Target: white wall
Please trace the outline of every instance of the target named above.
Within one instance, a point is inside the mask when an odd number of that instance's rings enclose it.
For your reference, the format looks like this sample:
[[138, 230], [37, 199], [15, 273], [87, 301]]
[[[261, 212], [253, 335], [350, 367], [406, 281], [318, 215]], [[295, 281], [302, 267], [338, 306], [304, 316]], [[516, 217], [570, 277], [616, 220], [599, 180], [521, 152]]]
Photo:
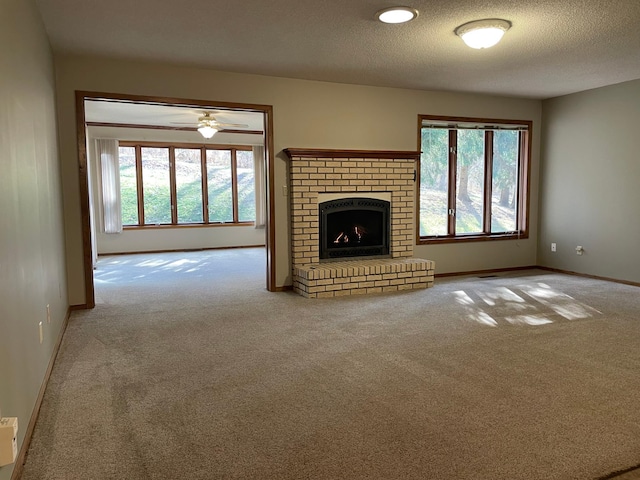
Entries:
[[260, 246], [265, 244], [265, 228], [257, 229], [252, 225], [250, 226], [226, 226], [183, 228], [169, 228], [126, 230], [120, 234], [108, 234], [98, 233], [98, 255], [120, 253], [206, 249], [232, 247]]
[[[581, 273], [640, 283], [640, 256], [637, 249], [640, 244], [640, 223], [637, 218], [640, 204], [640, 157], [638, 153], [638, 126], [640, 122], [640, 80], [638, 80], [543, 101], [543, 155], [541, 185], [540, 237], [538, 258], [541, 265]], [[581, 256], [576, 255], [575, 248], [582, 245], [586, 252]], [[552, 253], [550, 247], [551, 242], [557, 243], [557, 253]]]
[[[0, 5], [0, 316], [0, 408], [3, 416], [18, 417], [19, 425], [18, 441], [21, 445], [56, 342], [60, 334], [68, 308], [61, 187], [56, 135], [53, 59], [40, 17], [31, 0], [1, 0]], [[13, 465], [0, 468], [0, 480], [9, 480], [14, 469]], [[47, 321], [46, 304], [50, 305], [51, 323]], [[43, 342], [39, 340], [39, 322], [43, 327]]]
[[531, 184], [531, 236], [528, 240], [487, 242], [416, 247], [415, 255], [436, 261], [436, 273], [535, 265], [536, 261], [539, 139], [541, 102], [535, 100], [349, 85], [229, 73], [174, 66], [70, 56], [56, 57], [61, 148], [65, 194], [69, 265], [70, 299], [72, 304], [84, 304], [81, 226], [75, 130], [74, 90], [79, 90], [204, 100], [273, 105], [275, 162], [276, 286], [290, 284], [290, 269], [288, 235], [288, 198], [282, 195], [282, 187], [287, 184], [287, 159], [282, 150], [289, 147], [339, 149], [418, 150], [418, 114], [430, 114], [527, 120], [533, 121], [533, 146]]
[[[95, 248], [98, 254], [105, 254], [189, 249], [201, 249], [265, 245], [266, 237], [264, 228], [256, 228], [252, 225], [235, 226], [221, 225], [202, 227], [167, 227], [139, 229], [125, 229], [121, 234], [106, 234], [101, 232], [102, 212], [100, 205], [97, 156], [95, 144], [95, 138], [109, 138], [132, 141], [160, 141], [182, 143], [194, 143], [194, 132], [185, 132], [109, 127], [92, 127], [87, 128], [88, 147], [87, 152], [93, 192], [92, 217], [95, 222]], [[262, 135], [238, 135], [244, 143], [234, 143], [240, 145], [253, 145], [262, 144]], [[203, 144], [199, 133], [195, 139]], [[207, 144], [217, 144], [212, 138]], [[232, 144], [227, 137], [225, 144]]]

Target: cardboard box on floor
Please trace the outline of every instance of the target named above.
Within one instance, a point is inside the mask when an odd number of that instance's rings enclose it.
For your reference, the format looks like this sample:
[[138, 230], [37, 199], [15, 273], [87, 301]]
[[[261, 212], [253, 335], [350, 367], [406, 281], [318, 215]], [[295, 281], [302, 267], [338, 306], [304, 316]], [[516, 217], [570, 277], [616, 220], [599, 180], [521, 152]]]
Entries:
[[7, 417], [3, 418], [0, 418], [0, 467], [14, 463], [17, 456], [17, 443], [18, 421], [17, 417]]

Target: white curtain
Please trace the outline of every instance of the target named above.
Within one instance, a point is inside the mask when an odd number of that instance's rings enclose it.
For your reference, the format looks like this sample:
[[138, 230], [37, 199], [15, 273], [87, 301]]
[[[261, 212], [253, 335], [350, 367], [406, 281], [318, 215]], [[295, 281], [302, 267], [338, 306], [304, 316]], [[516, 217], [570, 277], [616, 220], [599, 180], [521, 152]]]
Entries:
[[107, 139], [96, 139], [97, 154], [101, 176], [101, 196], [103, 216], [103, 227], [104, 233], [122, 233], [122, 227], [120, 189], [119, 160], [119, 144], [117, 140]]
[[98, 218], [102, 218], [102, 212], [98, 210], [95, 194], [97, 188], [99, 176], [97, 172], [96, 149], [92, 148], [93, 144], [90, 140], [89, 132], [85, 128], [85, 132], [87, 159], [87, 177], [89, 180], [87, 184], [89, 196], [89, 211], [92, 213], [89, 215], [91, 248], [92, 258], [92, 267], [96, 269], [98, 258], [98, 252], [96, 238], [96, 227]]
[[265, 169], [265, 153], [264, 146], [253, 146], [254, 169], [255, 185], [256, 216], [255, 223], [256, 228], [264, 228], [266, 224], [266, 184], [265, 180], [266, 176]]

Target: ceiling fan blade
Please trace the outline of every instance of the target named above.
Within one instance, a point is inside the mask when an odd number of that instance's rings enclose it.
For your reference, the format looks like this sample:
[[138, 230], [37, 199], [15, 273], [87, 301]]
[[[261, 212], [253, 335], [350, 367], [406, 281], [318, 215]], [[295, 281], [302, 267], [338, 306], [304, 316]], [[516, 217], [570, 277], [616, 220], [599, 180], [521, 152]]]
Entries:
[[225, 127], [245, 128], [248, 128], [249, 126], [250, 125], [244, 124], [238, 124], [226, 123], [216, 122], [216, 126]]

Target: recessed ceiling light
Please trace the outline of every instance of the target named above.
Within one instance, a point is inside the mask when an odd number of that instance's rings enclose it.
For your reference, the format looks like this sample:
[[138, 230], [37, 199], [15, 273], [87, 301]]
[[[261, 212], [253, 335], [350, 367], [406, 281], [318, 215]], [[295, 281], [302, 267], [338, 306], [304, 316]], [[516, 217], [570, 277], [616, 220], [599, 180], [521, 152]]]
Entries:
[[466, 23], [456, 28], [455, 33], [470, 47], [476, 49], [489, 48], [497, 44], [501, 39], [504, 34], [511, 26], [511, 22], [501, 19], [486, 19]]
[[392, 24], [403, 23], [410, 21], [414, 19], [418, 16], [418, 12], [416, 9], [409, 7], [400, 6], [396, 7], [392, 7], [381, 10], [376, 13], [376, 18], [380, 21], [384, 23], [388, 23]]

